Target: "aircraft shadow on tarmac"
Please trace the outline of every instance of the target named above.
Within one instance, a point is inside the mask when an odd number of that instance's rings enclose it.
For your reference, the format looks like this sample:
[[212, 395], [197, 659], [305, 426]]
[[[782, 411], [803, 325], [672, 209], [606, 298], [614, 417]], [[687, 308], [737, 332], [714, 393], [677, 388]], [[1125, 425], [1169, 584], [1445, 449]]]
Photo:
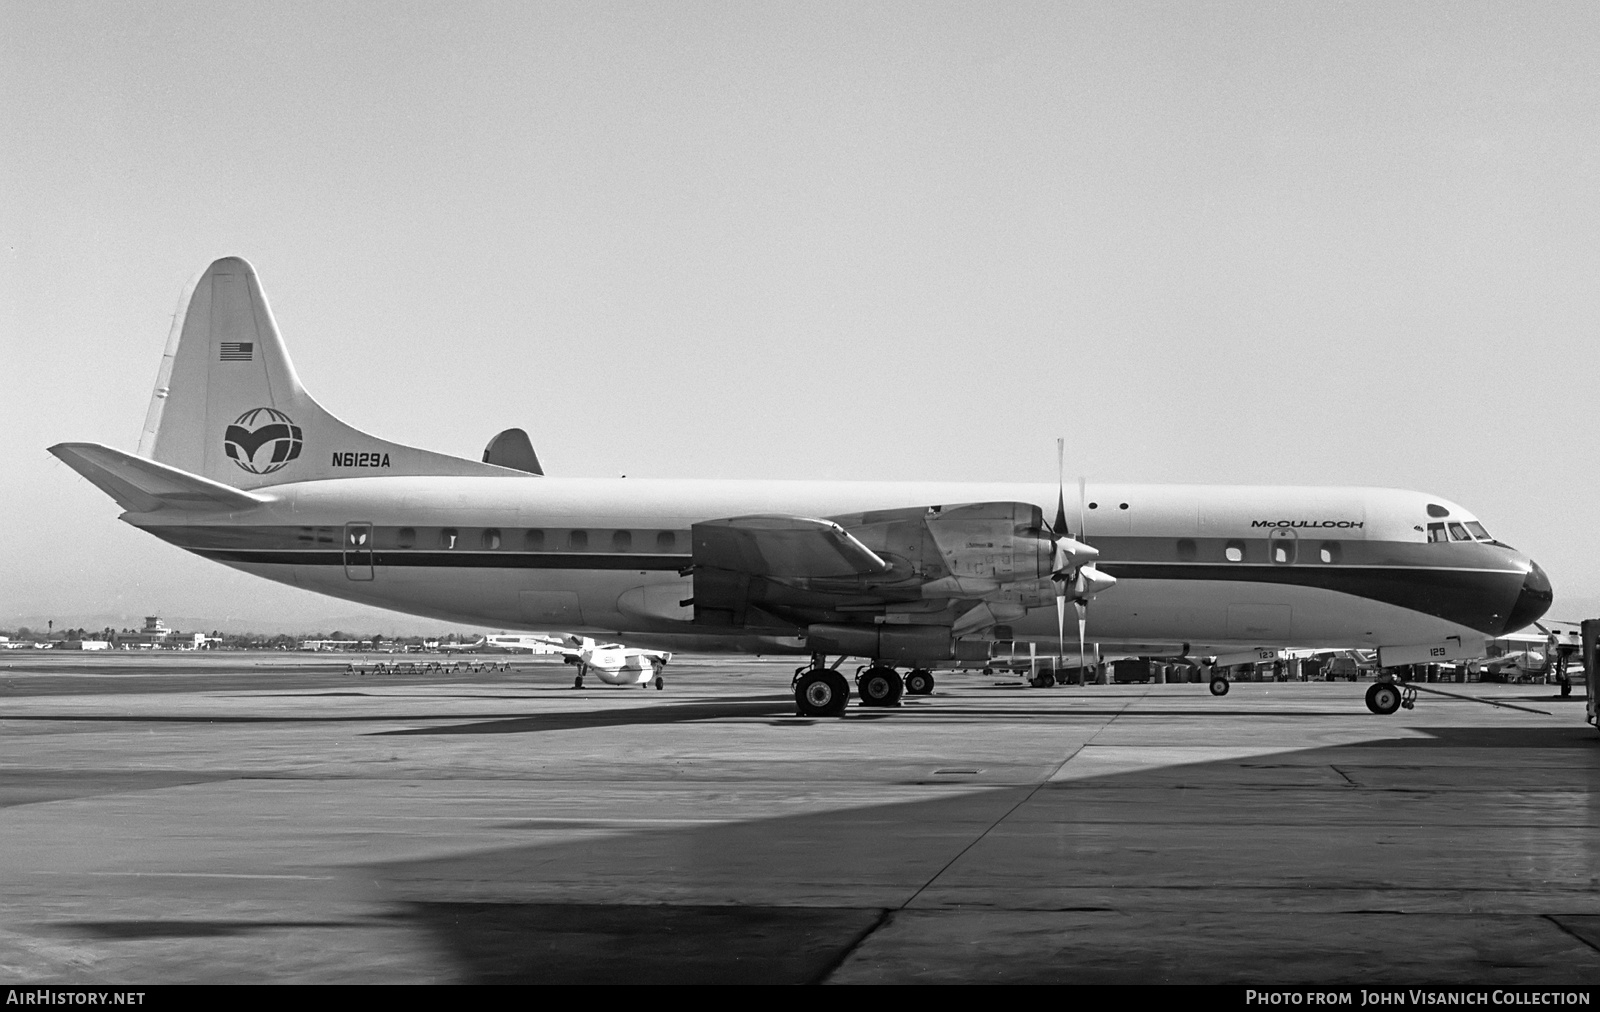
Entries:
[[367, 927], [366, 921], [300, 921], [290, 920], [268, 921], [230, 920], [126, 920], [122, 921], [82, 921], [56, 922], [46, 927], [53, 934], [127, 941], [161, 939], [210, 938], [250, 935], [267, 930], [293, 930], [297, 929]]
[[[1157, 766], [1060, 782], [996, 785], [954, 782], [949, 796], [711, 824], [627, 827], [609, 835], [366, 866], [358, 870], [397, 903], [389, 916], [429, 934], [466, 982], [898, 981], [1342, 983], [1433, 982], [1560, 983], [1600, 975], [1600, 805], [1600, 766], [1590, 728], [1407, 728], [1428, 735]], [[1486, 783], [1484, 770], [1457, 762], [1450, 749], [1587, 748], [1589, 756]], [[1439, 751], [1428, 763], [1396, 767], [1384, 754], [1394, 747]]]
[[508, 734], [633, 725], [663, 724], [729, 718], [774, 717], [792, 713], [794, 704], [789, 696], [777, 696], [764, 699], [717, 702], [698, 702], [533, 714], [467, 723], [372, 732], [372, 736], [400, 735]]
[[[795, 717], [793, 700], [785, 695], [755, 700], [699, 702], [520, 715], [513, 717], [499, 716], [466, 723], [370, 732], [372, 736], [511, 734], [616, 726], [660, 724], [723, 719], [763, 718], [768, 723], [783, 726], [805, 726], [817, 723], [819, 719]], [[942, 710], [935, 704], [915, 707], [882, 709], [851, 706], [843, 721], [915, 720], [942, 723], [975, 723], [1025, 713], [1029, 719], [1115, 717], [1125, 712], [1124, 706], [1032, 706], [1020, 711], [1016, 708], [963, 707], [958, 710]], [[1191, 719], [1197, 716], [1259, 717], [1279, 722], [1350, 716], [1348, 710], [1303, 710], [1290, 713], [1267, 713], [1260, 710], [1226, 709], [1200, 703], [1190, 707], [1176, 706], [1160, 711], [1141, 708], [1140, 719], [1159, 720], [1164, 718]]]

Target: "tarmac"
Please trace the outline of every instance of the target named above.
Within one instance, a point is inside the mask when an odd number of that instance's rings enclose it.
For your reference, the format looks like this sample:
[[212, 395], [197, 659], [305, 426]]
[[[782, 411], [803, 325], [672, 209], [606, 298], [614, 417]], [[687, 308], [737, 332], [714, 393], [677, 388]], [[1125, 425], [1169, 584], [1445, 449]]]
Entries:
[[1537, 714], [1424, 695], [1414, 709], [1379, 717], [1364, 708], [1362, 683], [1245, 683], [1219, 698], [1192, 684], [1033, 688], [994, 675], [942, 674], [935, 695], [832, 719], [797, 719], [788, 687], [795, 659], [676, 658], [663, 690], [571, 685], [571, 667], [521, 658], [510, 672], [346, 674], [346, 658], [289, 654], [72, 654], [0, 654], [0, 976], [13, 983], [357, 982], [1088, 982], [1376, 985], [1580, 985], [1600, 982], [1600, 735], [1583, 721], [1582, 688], [1565, 700], [1550, 686], [1441, 686], [1549, 713]]

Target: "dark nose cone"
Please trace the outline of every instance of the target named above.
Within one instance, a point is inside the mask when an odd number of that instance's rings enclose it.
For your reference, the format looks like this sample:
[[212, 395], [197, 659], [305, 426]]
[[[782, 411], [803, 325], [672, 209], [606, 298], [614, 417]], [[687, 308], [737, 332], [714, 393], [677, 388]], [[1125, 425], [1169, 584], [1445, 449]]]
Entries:
[[1531, 568], [1506, 623], [1505, 632], [1513, 632], [1528, 626], [1544, 615], [1553, 602], [1553, 590], [1548, 577], [1539, 565], [1529, 560]]

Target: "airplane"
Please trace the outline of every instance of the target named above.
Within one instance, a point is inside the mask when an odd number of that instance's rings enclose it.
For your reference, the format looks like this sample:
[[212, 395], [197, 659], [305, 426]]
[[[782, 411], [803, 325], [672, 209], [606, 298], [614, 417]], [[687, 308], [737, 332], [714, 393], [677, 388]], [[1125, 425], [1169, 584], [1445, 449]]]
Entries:
[[573, 688], [583, 689], [583, 679], [591, 671], [608, 684], [619, 685], [653, 685], [659, 690], [664, 688], [663, 670], [672, 657], [671, 652], [629, 647], [619, 643], [598, 643], [590, 637], [570, 635], [559, 637], [536, 634], [519, 635], [500, 634], [487, 636], [483, 642], [491, 649], [506, 652], [522, 652], [561, 655], [566, 663], [578, 665], [579, 669]]
[[486, 652], [489, 648], [487, 637], [481, 637], [477, 640], [469, 643], [449, 642], [439, 644], [436, 649], [442, 653], [471, 653]]
[[567, 637], [574, 645], [567, 653], [569, 661], [579, 665], [573, 688], [581, 689], [586, 675], [593, 673], [605, 683], [615, 685], [652, 685], [659, 690], [664, 689], [664, 668], [671, 658], [671, 652], [627, 647], [617, 643], [600, 644], [588, 637]]
[[983, 662], [998, 641], [1035, 643], [1040, 653], [1065, 652], [1069, 611], [1077, 617], [1078, 642], [1129, 655], [1211, 658], [1218, 666], [1265, 648], [1378, 648], [1386, 664], [1476, 654], [1482, 641], [1525, 627], [1545, 613], [1553, 598], [1550, 581], [1532, 558], [1491, 537], [1471, 512], [1444, 498], [1413, 491], [1355, 487], [1202, 486], [1079, 483], [1076, 524], [1068, 514], [1064, 483], [1005, 483], [595, 479], [546, 477], [525, 438], [502, 432], [479, 461], [385, 441], [342, 422], [311, 397], [295, 372], [252, 265], [231, 256], [212, 263], [184, 290], [135, 455], [91, 442], [57, 443], [49, 451], [119, 503], [124, 521], [168, 543], [241, 571], [337, 597], [449, 622], [612, 636], [662, 650], [713, 650], [809, 656], [791, 681], [797, 715], [843, 716], [851, 694], [842, 662], [862, 657], [855, 688], [863, 706], [897, 706], [903, 693], [932, 693], [934, 668]]

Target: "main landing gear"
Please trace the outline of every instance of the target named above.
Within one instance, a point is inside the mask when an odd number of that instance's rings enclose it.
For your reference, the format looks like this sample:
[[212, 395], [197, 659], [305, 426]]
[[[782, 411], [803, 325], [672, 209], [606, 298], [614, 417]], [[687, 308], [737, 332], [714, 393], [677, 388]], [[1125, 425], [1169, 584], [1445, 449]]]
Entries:
[[1224, 696], [1229, 692], [1230, 686], [1230, 682], [1224, 675], [1218, 674], [1214, 674], [1209, 683], [1209, 688], [1212, 695], [1217, 696]]
[[[793, 683], [797, 715], [806, 717], [825, 716], [842, 716], [845, 712], [850, 694], [848, 682], [836, 668], [828, 667], [826, 656], [816, 655], [810, 666], [797, 669]], [[903, 694], [928, 695], [933, 692], [935, 681], [933, 673], [925, 668], [914, 669], [903, 678], [894, 668], [881, 664], [872, 664], [859, 670], [856, 679], [856, 691], [863, 706], [890, 707], [898, 705]]]
[[889, 707], [897, 705], [906, 687], [899, 674], [892, 668], [881, 665], [872, 665], [859, 674], [857, 680], [857, 689], [863, 706]]
[[845, 677], [835, 669], [823, 667], [820, 661], [812, 667], [797, 669], [794, 682], [794, 692], [797, 714], [802, 717], [843, 716], [849, 699], [849, 687]]

